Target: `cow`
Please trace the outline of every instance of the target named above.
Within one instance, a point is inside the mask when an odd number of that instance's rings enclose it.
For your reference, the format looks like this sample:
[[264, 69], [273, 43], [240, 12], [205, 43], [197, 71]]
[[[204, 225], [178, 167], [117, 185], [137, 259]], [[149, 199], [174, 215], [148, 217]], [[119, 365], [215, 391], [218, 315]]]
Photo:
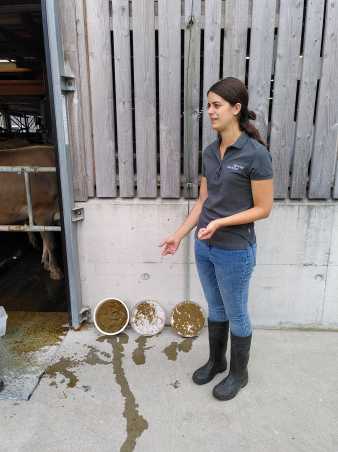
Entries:
[[[8, 225], [28, 223], [28, 212], [24, 176], [16, 173], [0, 173], [0, 225]], [[39, 225], [52, 225], [57, 217], [59, 217], [58, 191], [57, 178], [55, 173], [35, 173], [30, 175], [30, 181], [32, 202], [33, 218], [34, 224]], [[0, 166], [30, 166], [55, 167], [55, 155], [53, 146], [49, 145], [34, 145], [19, 148], [0, 150]], [[55, 242], [52, 230], [40, 232], [42, 238], [43, 246], [41, 263], [43, 264], [44, 269], [50, 273], [50, 279], [59, 280], [63, 278], [63, 274], [58, 265], [55, 253]], [[31, 243], [34, 245], [33, 234], [29, 234]]]
[[7, 149], [15, 149], [20, 147], [29, 146], [31, 143], [27, 139], [18, 137], [6, 138], [1, 137], [0, 140], [0, 150]]

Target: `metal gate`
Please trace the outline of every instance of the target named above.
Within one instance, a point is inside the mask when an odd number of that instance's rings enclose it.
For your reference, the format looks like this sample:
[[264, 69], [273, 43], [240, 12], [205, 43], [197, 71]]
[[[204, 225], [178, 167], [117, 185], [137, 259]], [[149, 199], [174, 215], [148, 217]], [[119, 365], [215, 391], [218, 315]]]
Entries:
[[29, 224], [19, 225], [0, 225], [0, 231], [14, 231], [18, 232], [27, 231], [37, 232], [44, 231], [61, 231], [61, 226], [34, 225], [32, 206], [32, 202], [30, 184], [30, 173], [47, 173], [56, 172], [56, 167], [49, 167], [27, 166], [0, 166], [0, 173], [15, 173], [24, 176], [26, 196], [28, 213]]
[[[90, 312], [89, 308], [82, 305], [77, 238], [77, 230], [78, 220], [82, 220], [82, 210], [75, 208], [73, 189], [71, 164], [68, 135], [66, 102], [65, 97], [71, 90], [75, 89], [72, 77], [65, 72], [60, 30], [58, 19], [57, 2], [53, 0], [41, 0], [45, 52], [52, 120], [54, 127], [53, 132], [57, 158], [57, 171], [61, 196], [59, 200], [60, 209], [61, 231], [64, 242], [66, 255], [65, 270], [67, 277], [71, 314], [71, 327], [77, 329], [83, 321], [87, 320]], [[23, 172], [27, 180], [29, 170]], [[56, 171], [55, 167], [47, 169]], [[39, 167], [38, 171], [46, 170]]]

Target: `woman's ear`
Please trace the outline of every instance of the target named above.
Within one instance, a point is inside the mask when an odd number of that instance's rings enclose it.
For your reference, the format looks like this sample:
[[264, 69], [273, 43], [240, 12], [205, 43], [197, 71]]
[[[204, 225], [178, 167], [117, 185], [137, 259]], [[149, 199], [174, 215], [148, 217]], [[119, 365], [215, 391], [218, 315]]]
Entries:
[[241, 108], [241, 103], [237, 103], [233, 106], [234, 110], [235, 108], [234, 115], [238, 116], [240, 114]]

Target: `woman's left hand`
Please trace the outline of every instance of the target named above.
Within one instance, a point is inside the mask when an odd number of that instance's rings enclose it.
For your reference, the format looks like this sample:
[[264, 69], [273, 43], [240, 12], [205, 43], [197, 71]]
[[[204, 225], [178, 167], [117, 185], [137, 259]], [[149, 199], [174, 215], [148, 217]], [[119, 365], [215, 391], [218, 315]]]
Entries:
[[198, 232], [198, 236], [197, 234], [198, 239], [203, 240], [205, 240], [211, 238], [214, 233], [216, 232], [219, 227], [219, 222], [218, 224], [217, 220], [213, 220], [208, 224], [206, 228], [201, 228]]

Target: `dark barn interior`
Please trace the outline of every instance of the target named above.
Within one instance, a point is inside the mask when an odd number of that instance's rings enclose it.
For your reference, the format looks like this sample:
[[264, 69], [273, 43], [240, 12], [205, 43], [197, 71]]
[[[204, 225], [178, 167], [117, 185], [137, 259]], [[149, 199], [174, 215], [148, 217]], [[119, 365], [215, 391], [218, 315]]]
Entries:
[[[0, 166], [4, 166], [1, 159], [1, 153], [6, 153], [10, 149], [37, 150], [39, 146], [50, 146], [54, 153], [50, 103], [45, 59], [43, 27], [40, 0], [25, 1], [21, 0], [1, 0], [0, 5]], [[0, 304], [8, 311], [22, 311], [59, 312], [68, 310], [64, 277], [53, 278], [41, 263], [43, 247], [43, 241], [39, 232], [22, 232], [4, 231], [1, 227], [14, 223], [6, 221], [6, 214], [1, 216], [1, 210], [5, 211], [4, 200], [0, 207]], [[54, 257], [64, 275], [64, 270], [61, 232], [51, 232], [54, 244]], [[19, 176], [0, 173], [0, 190], [4, 189], [10, 177], [13, 185]], [[28, 219], [18, 218], [15, 224], [28, 224]], [[15, 206], [17, 200], [12, 198], [9, 202]], [[39, 224], [35, 217], [33, 209], [34, 224]], [[31, 175], [29, 177], [47, 177]], [[16, 161], [15, 166], [21, 165]]]

